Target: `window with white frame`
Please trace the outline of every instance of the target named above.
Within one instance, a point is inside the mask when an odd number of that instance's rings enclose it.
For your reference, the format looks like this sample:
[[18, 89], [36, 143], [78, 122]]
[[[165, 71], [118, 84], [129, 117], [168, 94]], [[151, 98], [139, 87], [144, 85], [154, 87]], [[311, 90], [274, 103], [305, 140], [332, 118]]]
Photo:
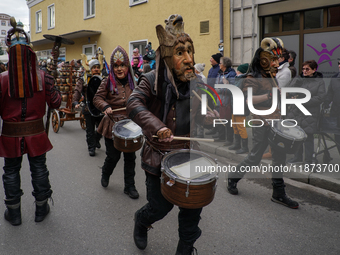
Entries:
[[36, 31], [37, 33], [42, 31], [42, 14], [41, 10], [39, 11], [37, 11], [36, 14]]
[[148, 41], [146, 40], [140, 40], [138, 41], [130, 41], [129, 43], [130, 57], [130, 61], [131, 61], [133, 53], [133, 51], [136, 47], [139, 51], [139, 53], [142, 57], [143, 56], [146, 54], [146, 50], [145, 48], [148, 43]]
[[83, 51], [82, 49], [83, 54], [85, 54], [86, 55], [88, 60], [93, 59], [91, 58], [95, 56], [96, 48], [96, 44], [89, 44], [87, 45], [83, 45], [82, 47]]
[[1, 21], [1, 25], [4, 26], [6, 26], [6, 21]]
[[84, 0], [84, 18], [91, 18], [95, 16], [95, 0]]
[[6, 30], [1, 30], [1, 35], [6, 35]]
[[54, 4], [49, 6], [48, 7], [48, 29], [54, 28], [55, 26], [55, 8]]
[[130, 7], [136, 5], [144, 3], [147, 3], [149, 1], [147, 0], [129, 0], [129, 5]]

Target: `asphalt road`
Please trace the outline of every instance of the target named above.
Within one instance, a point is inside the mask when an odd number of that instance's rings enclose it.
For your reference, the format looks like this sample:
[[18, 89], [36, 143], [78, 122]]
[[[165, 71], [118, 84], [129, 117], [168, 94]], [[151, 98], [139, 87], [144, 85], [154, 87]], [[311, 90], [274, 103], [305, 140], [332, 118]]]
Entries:
[[[30, 174], [26, 156], [24, 157], [21, 174], [24, 193], [22, 200], [22, 225], [14, 227], [0, 217], [0, 255], [20, 255], [47, 254], [52, 255], [71, 254], [126, 255], [139, 254], [175, 254], [178, 239], [177, 228], [177, 218], [178, 208], [174, 208], [164, 219], [154, 224], [154, 229], [149, 231], [149, 244], [144, 252], [135, 247], [132, 236], [134, 212], [146, 203], [145, 175], [140, 166], [140, 157], [137, 151], [136, 186], [140, 194], [139, 200], [133, 200], [123, 193], [123, 160], [120, 161], [111, 177], [109, 187], [105, 189], [100, 185], [101, 169], [105, 156], [104, 140], [101, 141], [102, 147], [95, 157], [89, 157], [85, 140], [85, 131], [81, 129], [78, 121], [68, 121], [64, 125], [57, 134], [50, 130], [50, 139], [55, 148], [47, 154], [47, 161], [53, 193], [54, 206], [51, 206], [51, 212], [42, 223], [34, 223], [34, 213], [35, 207], [30, 180]], [[195, 244], [199, 255], [227, 254], [340, 254], [340, 195], [304, 184], [288, 180], [286, 190], [289, 195], [300, 203], [300, 208], [296, 211], [270, 201], [271, 193], [270, 179], [243, 179], [239, 184], [239, 196], [232, 196], [226, 191], [225, 174], [221, 172], [214, 201], [203, 209], [201, 224], [202, 235]], [[6, 208], [3, 203], [0, 207], [1, 214]], [[0, 196], [4, 197], [3, 189], [0, 189]]]

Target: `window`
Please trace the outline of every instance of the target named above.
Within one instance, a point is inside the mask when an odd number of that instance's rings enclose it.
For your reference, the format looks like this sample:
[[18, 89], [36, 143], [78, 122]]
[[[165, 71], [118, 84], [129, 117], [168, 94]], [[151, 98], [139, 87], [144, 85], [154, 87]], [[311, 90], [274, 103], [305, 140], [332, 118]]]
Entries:
[[200, 34], [205, 34], [209, 33], [209, 21], [201, 21], [200, 24]]
[[144, 3], [147, 3], [149, 1], [147, 0], [129, 0], [129, 5], [130, 7], [136, 5]]
[[54, 4], [49, 6], [48, 7], [48, 29], [54, 28], [55, 26], [55, 8]]
[[95, 16], [95, 0], [84, 0], [84, 18], [91, 18]]
[[129, 55], [129, 57], [131, 62], [133, 51], [133, 49], [138, 48], [139, 52], [140, 55], [143, 56], [146, 54], [146, 50], [145, 48], [148, 43], [148, 41], [146, 40], [141, 40], [137, 41], [133, 41], [129, 42], [130, 57]]
[[311, 29], [322, 28], [323, 26], [323, 9], [316, 9], [318, 10], [305, 11], [304, 14], [304, 28], [307, 29]]
[[300, 24], [300, 13], [298, 12], [294, 12], [296, 13], [289, 13], [283, 14], [283, 31], [288, 31], [299, 30]]
[[334, 7], [328, 8], [328, 27], [339, 26], [340, 26], [340, 14], [339, 16], [340, 10], [340, 6], [338, 6]]
[[1, 35], [6, 35], [6, 30], [1, 30]]
[[88, 60], [93, 59], [91, 58], [95, 56], [96, 48], [96, 44], [90, 44], [88, 45], [83, 45], [83, 51], [82, 49], [83, 54], [85, 54], [86, 55]]
[[10, 21], [8, 21], [8, 26], [11, 26]]
[[5, 21], [1, 21], [1, 26], [6, 26], [6, 22]]
[[36, 31], [37, 33], [42, 31], [42, 14], [41, 10], [39, 11], [37, 11], [36, 14]]
[[264, 33], [280, 32], [279, 31], [279, 15], [274, 15], [272, 16], [268, 16], [264, 18]]

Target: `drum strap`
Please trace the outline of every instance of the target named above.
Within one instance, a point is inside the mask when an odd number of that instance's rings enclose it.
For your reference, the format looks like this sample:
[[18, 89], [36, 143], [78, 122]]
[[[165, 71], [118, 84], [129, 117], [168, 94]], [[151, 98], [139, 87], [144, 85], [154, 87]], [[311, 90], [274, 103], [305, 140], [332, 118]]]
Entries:
[[151, 148], [159, 153], [164, 156], [166, 154], [163, 152], [167, 152], [175, 150], [184, 149], [190, 149], [190, 141], [173, 141], [170, 143], [165, 143], [157, 142], [153, 141], [151, 143], [149, 140], [145, 139], [145, 141]]

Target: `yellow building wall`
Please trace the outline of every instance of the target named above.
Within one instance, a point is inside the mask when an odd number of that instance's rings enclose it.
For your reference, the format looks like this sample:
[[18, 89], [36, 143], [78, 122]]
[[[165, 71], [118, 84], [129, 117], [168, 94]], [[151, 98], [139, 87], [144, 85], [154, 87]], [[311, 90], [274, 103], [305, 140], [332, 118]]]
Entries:
[[[121, 45], [128, 53], [130, 57], [132, 53], [129, 49], [129, 41], [147, 40], [152, 43], [154, 49], [158, 48], [158, 41], [155, 28], [157, 24], [165, 25], [163, 21], [172, 14], [181, 14], [185, 23], [184, 28], [185, 32], [189, 34], [193, 40], [195, 49], [195, 63], [206, 63], [204, 74], [207, 75], [211, 65], [209, 60], [212, 54], [218, 53], [218, 46], [220, 39], [219, 0], [189, 0], [185, 1], [177, 0], [168, 1], [164, 0], [150, 0], [146, 3], [129, 7], [129, 0], [96, 0], [95, 13], [95, 18], [84, 19], [84, 0], [71, 1], [67, 0], [59, 0], [54, 2], [50, 0], [45, 0], [31, 8], [31, 35], [32, 41], [43, 39], [43, 34], [52, 34], [57, 35], [64, 34], [80, 30], [90, 30], [101, 31], [100, 35], [83, 38], [74, 39], [75, 45], [61, 45], [66, 48], [66, 60], [79, 59], [82, 52], [82, 46], [86, 44], [95, 44], [103, 49], [108, 63], [112, 51], [117, 45]], [[230, 41], [230, 31], [229, 0], [224, 0], [224, 55], [229, 57]], [[52, 4], [55, 4], [55, 28], [47, 30], [47, 7]], [[42, 22], [43, 24], [41, 33], [35, 33], [35, 12], [42, 9]], [[209, 20], [209, 34], [200, 35], [200, 21], [206, 21]], [[53, 45], [52, 43], [35, 47], [34, 50], [42, 50], [51, 49]]]

